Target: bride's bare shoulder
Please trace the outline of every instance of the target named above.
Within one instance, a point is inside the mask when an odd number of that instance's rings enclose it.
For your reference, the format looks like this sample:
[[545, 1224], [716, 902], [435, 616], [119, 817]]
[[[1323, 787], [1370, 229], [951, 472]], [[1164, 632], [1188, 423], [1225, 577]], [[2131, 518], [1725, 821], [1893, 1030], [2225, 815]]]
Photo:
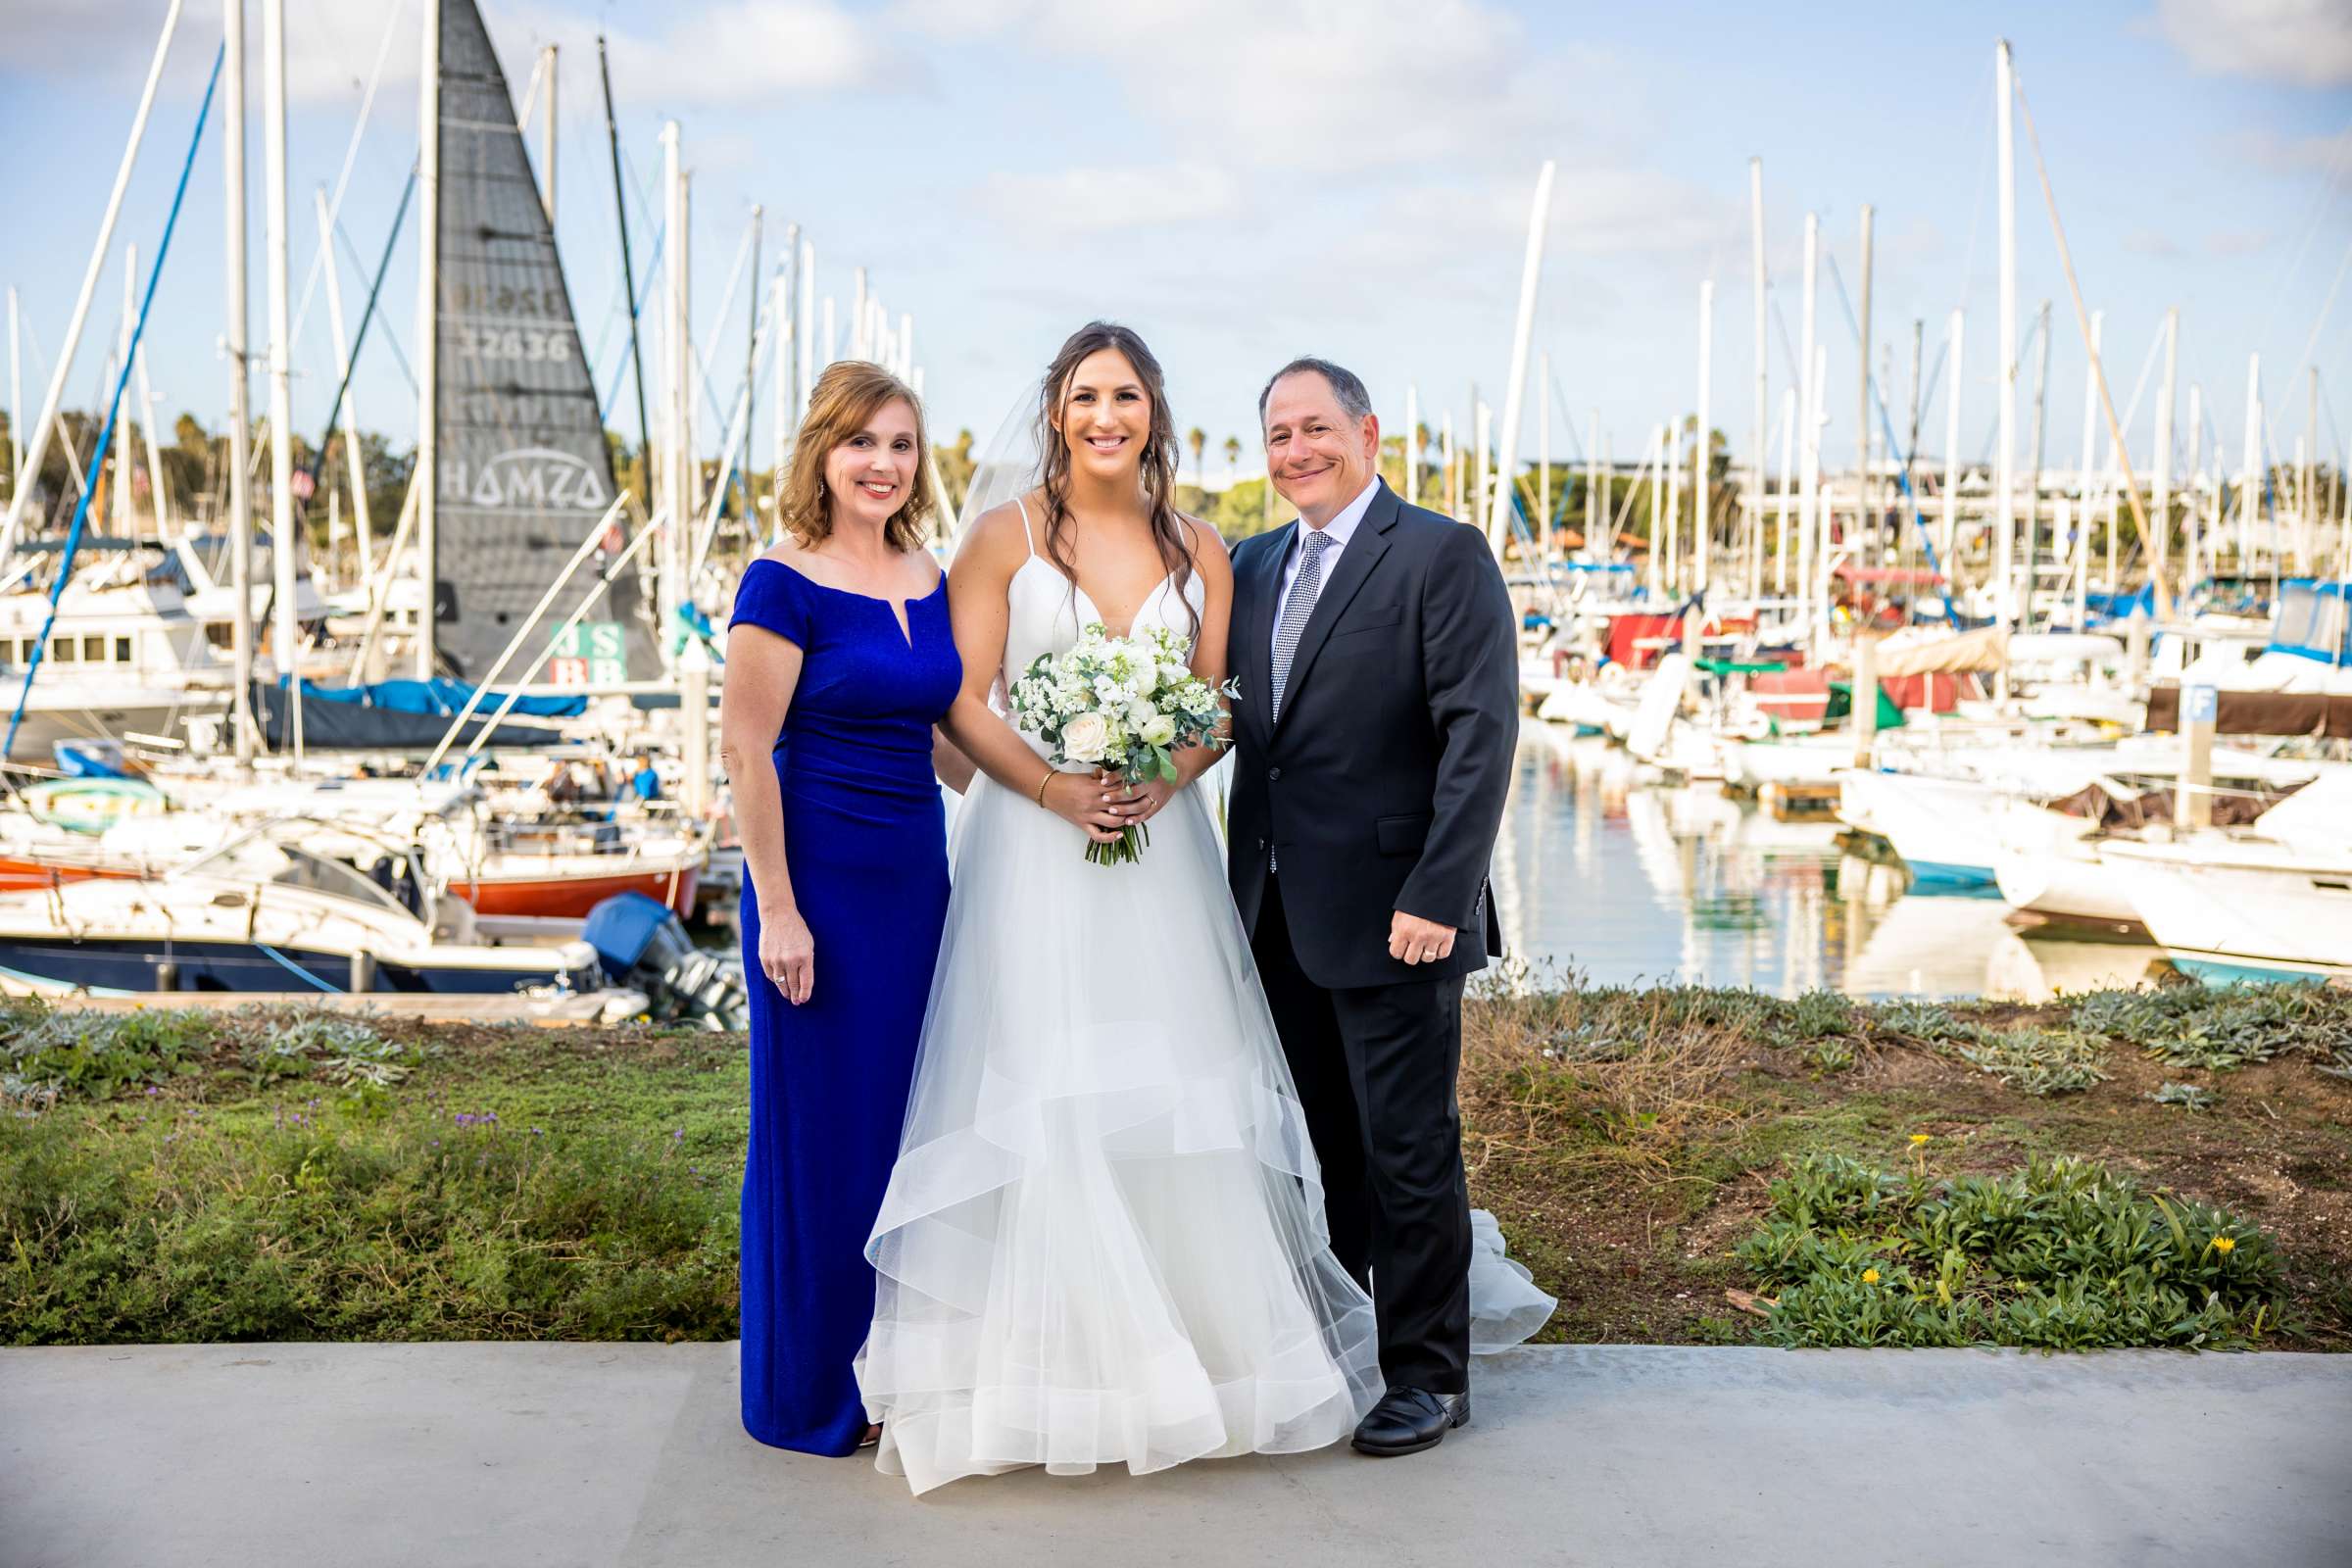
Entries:
[[1231, 565], [1226, 545], [1217, 530], [1202, 520], [1187, 514], [1178, 514], [1187, 530], [1189, 548], [1196, 569], [1210, 577], [1225, 579], [1230, 577]]
[[981, 514], [962, 533], [956, 544], [953, 569], [959, 572], [975, 572], [995, 576], [1009, 575], [1030, 552], [1031, 528], [1017, 504], [1009, 501]]

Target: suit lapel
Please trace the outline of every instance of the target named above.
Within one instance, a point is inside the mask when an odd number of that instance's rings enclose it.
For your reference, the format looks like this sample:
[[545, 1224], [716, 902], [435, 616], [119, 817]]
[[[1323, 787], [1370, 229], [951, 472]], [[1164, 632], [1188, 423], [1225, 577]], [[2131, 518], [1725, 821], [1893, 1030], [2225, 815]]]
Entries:
[[1389, 533], [1397, 519], [1398, 500], [1384, 480], [1353, 535], [1343, 550], [1330, 578], [1320, 592], [1297, 650], [1285, 685], [1284, 717], [1296, 710], [1298, 694], [1333, 626], [1390, 547]]
[[1261, 741], [1270, 739], [1272, 726], [1269, 719], [1271, 687], [1270, 647], [1284, 565], [1298, 524], [1296, 520], [1268, 536], [1267, 542], [1256, 551], [1250, 571], [1249, 612], [1240, 628], [1241, 644], [1232, 662], [1241, 679], [1241, 704], [1245, 720], [1252, 720]]

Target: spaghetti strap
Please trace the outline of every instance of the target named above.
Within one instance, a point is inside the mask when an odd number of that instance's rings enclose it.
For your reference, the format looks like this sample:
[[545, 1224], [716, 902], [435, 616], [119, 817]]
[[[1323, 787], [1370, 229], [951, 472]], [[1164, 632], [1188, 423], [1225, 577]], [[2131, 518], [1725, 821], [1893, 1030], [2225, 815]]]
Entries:
[[1026, 545], [1029, 556], [1035, 556], [1034, 538], [1023, 499], [1016, 495], [1014, 501], [1022, 520]]

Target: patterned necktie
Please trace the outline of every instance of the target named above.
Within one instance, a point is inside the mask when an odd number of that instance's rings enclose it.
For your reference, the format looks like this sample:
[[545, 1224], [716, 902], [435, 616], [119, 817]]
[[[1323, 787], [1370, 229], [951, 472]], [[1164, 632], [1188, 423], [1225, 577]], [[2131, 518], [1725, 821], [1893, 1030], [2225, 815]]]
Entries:
[[1270, 708], [1270, 716], [1278, 718], [1288, 677], [1301, 635], [1319, 595], [1322, 571], [1321, 557], [1331, 541], [1324, 529], [1306, 529], [1303, 544], [1303, 554], [1295, 584], [1284, 609], [1274, 641]]

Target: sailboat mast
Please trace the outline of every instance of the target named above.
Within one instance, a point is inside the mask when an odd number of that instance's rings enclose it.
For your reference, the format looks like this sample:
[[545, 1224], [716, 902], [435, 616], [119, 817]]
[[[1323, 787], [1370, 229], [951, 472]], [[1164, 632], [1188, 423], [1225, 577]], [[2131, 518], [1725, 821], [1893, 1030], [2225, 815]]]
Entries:
[[1403, 460], [1402, 498], [1407, 505], [1418, 505], [1418, 469], [1420, 462], [1417, 398], [1417, 384], [1408, 382], [1405, 395], [1402, 446]]
[[[1996, 346], [1998, 351], [1994, 569], [1994, 622], [2004, 637], [2016, 623], [2015, 421], [2018, 367], [2013, 101], [2010, 43], [1999, 40], [1996, 53], [1996, 157], [1998, 250]], [[1996, 677], [2003, 697], [2007, 691], [2006, 665]]]
[[798, 325], [799, 342], [793, 417], [796, 428], [807, 408], [811, 394], [815, 369], [816, 322], [815, 289], [815, 252], [811, 241], [805, 239], [801, 243], [797, 265]]
[[[135, 466], [135, 449], [127, 428], [122, 439], [111, 456], [114, 485], [113, 515], [118, 534], [122, 537], [130, 537], [133, 525], [131, 511], [131, 476]], [[133, 331], [136, 316], [137, 248], [133, 242], [124, 249], [123, 302], [117, 354], [117, 364], [127, 366], [133, 350]]]
[[2238, 565], [2241, 576], [2250, 580], [2255, 520], [2260, 509], [2264, 484], [2261, 444], [2260, 356], [2258, 352], [2249, 356], [2241, 470], [2238, 503]]
[[2168, 565], [2171, 523], [2174, 403], [2177, 395], [2179, 309], [2168, 309], [2165, 327], [2164, 373], [2162, 395], [2156, 411], [2154, 467], [2152, 478], [2152, 526], [2148, 542], [2152, 575], [2161, 583]]
[[345, 325], [338, 268], [332, 253], [332, 224], [323, 184], [315, 190], [316, 215], [319, 229], [333, 347], [339, 377], [345, 386], [340, 406], [345, 445], [345, 466], [352, 493], [357, 549], [357, 562], [364, 584], [373, 577], [371, 524], [355, 389], [350, 387], [352, 361]]
[[760, 273], [763, 211], [762, 205], [754, 204], [751, 217], [750, 287], [747, 293], [746, 370], [745, 375], [747, 406], [739, 457], [739, 482], [747, 530], [754, 508], [752, 504], [752, 434], [759, 393], [757, 370], [760, 309], [759, 281]]
[[[182, 0], [171, 0], [129, 135], [72, 315], [52, 369], [50, 384], [21, 459], [27, 476], [35, 476], [60, 416], [64, 393], [102, 271], [167, 59], [182, 10]], [[4, 524], [0, 524], [0, 560], [9, 557], [19, 540], [31, 486], [20, 486], [10, 499]], [[73, 461], [71, 443], [66, 443], [69, 463]]]
[[598, 35], [598, 51], [623, 274], [624, 295], [628, 314], [631, 368], [640, 428], [638, 471], [645, 504], [652, 511], [650, 422], [646, 398], [638, 307], [619, 148], [605, 37]]
[[1949, 371], [1946, 383], [1946, 423], [1939, 557], [1946, 578], [1946, 598], [1957, 586], [1955, 558], [1958, 528], [1958, 496], [1961, 468], [1960, 446], [1960, 406], [1964, 383], [1963, 359], [1965, 336], [1965, 317], [1963, 309], [1955, 308], [1950, 315], [1947, 332]]
[[1750, 479], [1747, 488], [1746, 526], [1747, 592], [1751, 598], [1762, 596], [1762, 542], [1769, 408], [1767, 326], [1767, 287], [1761, 157], [1750, 158], [1751, 279], [1753, 300], [1752, 348], [1754, 363], [1754, 399]]
[[[263, 0], [266, 266], [270, 322], [270, 435], [271, 485], [271, 549], [274, 606], [273, 647], [275, 666], [287, 687], [289, 714], [296, 713], [300, 700], [299, 624], [296, 608], [296, 564], [298, 525], [294, 516], [291, 431], [289, 247], [286, 158], [285, 0]], [[299, 735], [299, 718], [291, 728]]]
[[[1497, 435], [1496, 484], [1491, 502], [1482, 490], [1479, 500], [1490, 507], [1486, 520], [1490, 548], [1497, 562], [1501, 559], [1509, 533], [1508, 522], [1514, 507], [1519, 435], [1524, 407], [1524, 393], [1555, 165], [1547, 159], [1541, 168], [1531, 213], [1510, 363], [1510, 380], [1506, 389], [1501, 427]], [[1481, 459], [1485, 457], [1485, 437], [1481, 435]]]
[[1875, 527], [1875, 519], [1870, 516], [1871, 480], [1870, 458], [1873, 421], [1870, 415], [1873, 367], [1873, 299], [1875, 208], [1867, 202], [1860, 207], [1859, 309], [1859, 334], [1854, 531], [1848, 541], [1858, 551], [1867, 529]]
[[659, 581], [660, 644], [664, 650], [678, 626], [678, 612], [685, 603], [685, 533], [693, 514], [690, 472], [692, 460], [691, 345], [689, 333], [687, 198], [680, 159], [680, 126], [673, 119], [662, 129], [665, 246], [664, 285], [665, 444], [662, 490], [664, 532]]
[[232, 739], [238, 764], [250, 765], [255, 752], [256, 727], [251, 708], [255, 640], [251, 602], [253, 525], [250, 514], [250, 439], [246, 180], [245, 162], [245, 87], [244, 0], [228, 0], [223, 10], [225, 254], [227, 356], [232, 373], [228, 440], [228, 522], [230, 576], [234, 599], [232, 611]]
[[9, 450], [7, 473], [10, 481], [12, 498], [22, 485], [23, 454], [22, 421], [24, 412], [22, 367], [20, 302], [17, 287], [11, 283], [7, 291], [9, 326], [10, 394], [9, 413]]
[[1700, 283], [1697, 406], [1692, 466], [1693, 520], [1692, 580], [1695, 591], [1704, 593], [1710, 585], [1710, 481], [1711, 475], [1710, 394], [1714, 284], [1710, 278]]
[[413, 482], [416, 491], [416, 573], [420, 588], [416, 616], [413, 662], [416, 678], [430, 679], [434, 672], [437, 564], [439, 262], [441, 182], [439, 104], [442, 16], [441, 0], [424, 0], [421, 49], [420, 95], [418, 318], [416, 336], [418, 396], [416, 454]]
[[1551, 378], [1548, 351], [1539, 355], [1539, 436], [1538, 440], [1539, 499], [1536, 538], [1538, 558], [1548, 567], [1550, 559], [1551, 521], [1551, 471], [1549, 442], [1551, 427]]

